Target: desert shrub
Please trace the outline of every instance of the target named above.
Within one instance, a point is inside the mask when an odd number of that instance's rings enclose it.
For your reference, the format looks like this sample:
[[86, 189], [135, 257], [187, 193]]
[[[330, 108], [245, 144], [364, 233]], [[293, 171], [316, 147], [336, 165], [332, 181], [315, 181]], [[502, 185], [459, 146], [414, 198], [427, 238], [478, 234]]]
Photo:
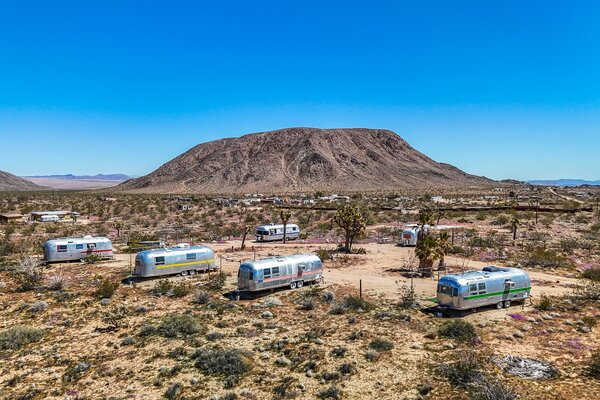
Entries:
[[534, 307], [539, 310], [542, 311], [548, 311], [553, 309], [554, 307], [554, 303], [552, 298], [543, 293], [542, 293], [540, 297], [540, 300], [536, 303]]
[[23, 291], [29, 291], [37, 288], [42, 285], [42, 276], [40, 264], [36, 259], [28, 257], [20, 259], [19, 261], [13, 270], [11, 275], [17, 284], [18, 290]]
[[111, 329], [115, 329], [126, 325], [126, 319], [129, 313], [128, 308], [126, 304], [120, 304], [102, 313], [101, 320]]
[[379, 352], [375, 350], [369, 350], [365, 353], [365, 357], [368, 361], [373, 362], [377, 361], [381, 356]]
[[183, 385], [180, 383], [174, 383], [169, 386], [164, 395], [164, 397], [168, 400], [177, 400], [182, 398], [183, 390]]
[[297, 391], [293, 387], [298, 380], [290, 376], [286, 376], [280, 380], [279, 384], [274, 387], [273, 390], [275, 394], [275, 398], [281, 399], [288, 398], [293, 398], [298, 395]]
[[414, 287], [403, 285], [398, 288], [399, 300], [398, 306], [401, 308], [406, 309], [415, 307], [417, 304], [417, 296]]
[[342, 346], [337, 346], [331, 350], [331, 355], [338, 357], [344, 357], [346, 354], [348, 350], [346, 347]]
[[347, 296], [344, 300], [344, 304], [345, 308], [355, 311], [369, 311], [374, 308], [372, 304], [365, 300], [357, 296]]
[[476, 379], [470, 385], [472, 393], [471, 396], [471, 400], [515, 400], [518, 398], [516, 392], [511, 388], [503, 384], [501, 381], [484, 376]]
[[356, 372], [356, 368], [354, 364], [350, 363], [343, 363], [338, 367], [338, 371], [343, 375], [351, 375], [355, 373]]
[[65, 289], [66, 287], [66, 282], [67, 284], [66, 278], [60, 275], [54, 275], [50, 277], [49, 277], [47, 286], [49, 290], [54, 291], [61, 291]]
[[313, 310], [315, 306], [315, 302], [313, 297], [308, 297], [303, 299], [301, 304], [300, 307], [303, 310]]
[[329, 250], [323, 249], [318, 249], [316, 253], [318, 256], [322, 261], [331, 260], [332, 258], [331, 252]]
[[331, 386], [325, 389], [324, 389], [317, 393], [317, 397], [321, 399], [341, 399], [342, 395], [341, 389], [335, 386]]
[[157, 328], [157, 333], [162, 336], [168, 338], [185, 337], [189, 335], [193, 335], [202, 331], [203, 328], [199, 321], [193, 316], [189, 314], [167, 314], [162, 319]]
[[600, 268], [591, 268], [584, 270], [581, 274], [581, 278], [588, 279], [594, 281], [600, 281]]
[[17, 326], [0, 332], [0, 350], [16, 350], [30, 343], [37, 342], [42, 338], [44, 333], [43, 330], [24, 326]]
[[452, 385], [460, 387], [466, 387], [483, 377], [482, 371], [482, 362], [479, 356], [474, 351], [468, 350], [457, 354], [455, 362], [448, 364], [444, 364], [440, 366], [442, 374], [446, 376]]
[[214, 331], [213, 332], [209, 332], [206, 336], [206, 339], [210, 341], [214, 341], [222, 339], [222, 338], [226, 336], [223, 333]]
[[588, 281], [581, 285], [577, 286], [574, 291], [576, 297], [582, 300], [590, 300], [595, 301], [600, 300], [600, 282], [596, 281]]
[[578, 240], [577, 239], [569, 238], [564, 238], [566, 239], [561, 239], [558, 244], [559, 247], [561, 251], [567, 254], [573, 254], [574, 250], [578, 248], [579, 248], [580, 244]]
[[160, 296], [165, 296], [169, 294], [173, 288], [173, 283], [170, 281], [166, 279], [160, 279], [150, 291], [152, 294]]
[[83, 259], [84, 263], [87, 264], [95, 264], [99, 263], [102, 259], [98, 254], [91, 254]]
[[501, 214], [496, 217], [496, 218], [492, 220], [491, 224], [494, 225], [502, 226], [507, 225], [510, 221], [510, 216], [509, 216], [505, 214]]
[[344, 313], [346, 310], [346, 308], [344, 304], [340, 302], [334, 302], [336, 303], [332, 303], [329, 310], [329, 313], [333, 315], [339, 315], [344, 314]]
[[375, 338], [369, 343], [369, 347], [374, 350], [379, 351], [389, 351], [394, 348], [394, 344], [390, 341], [386, 339], [380, 338]]
[[322, 293], [321, 297], [324, 303], [332, 303], [335, 299], [335, 293], [331, 291], [327, 290]]
[[593, 329], [597, 324], [597, 319], [591, 316], [585, 316], [581, 318], [581, 320], [585, 326], [590, 327], [588, 328]]
[[217, 273], [211, 274], [210, 278], [206, 286], [209, 290], [218, 291], [224, 288], [225, 284], [226, 284], [227, 274], [220, 270]]
[[351, 253], [354, 254], [363, 255], [367, 254], [367, 252], [365, 248], [354, 248], [356, 249], [352, 249]]
[[143, 337], [155, 335], [158, 333], [157, 327], [151, 324], [145, 324], [140, 327], [140, 328], [138, 332], [138, 335]]
[[172, 289], [171, 294], [172, 297], [179, 298], [187, 296], [191, 291], [191, 286], [189, 283], [185, 282], [182, 281], [173, 285]]
[[207, 291], [203, 290], [199, 290], [194, 294], [192, 302], [195, 304], [204, 305], [210, 303], [211, 299], [211, 294]]
[[224, 349], [223, 348], [202, 348], [197, 350], [192, 357], [195, 361], [195, 366], [204, 372], [211, 375], [230, 376], [241, 376], [250, 370], [252, 360], [244, 353], [239, 349], [234, 348], [230, 349]]
[[439, 336], [451, 338], [459, 342], [472, 342], [476, 338], [477, 334], [475, 328], [471, 323], [461, 320], [452, 320], [441, 325], [438, 329], [438, 334]]
[[111, 298], [119, 287], [119, 283], [115, 281], [111, 281], [109, 278], [104, 278], [97, 283], [96, 288], [94, 292], [94, 296], [101, 299], [106, 298]]
[[34, 313], [45, 311], [48, 307], [48, 303], [44, 301], [36, 301], [30, 308], [29, 310]]
[[596, 350], [592, 355], [587, 367], [587, 374], [591, 377], [595, 378], [596, 379], [600, 379], [600, 350]]
[[324, 371], [320, 376], [322, 380], [323, 380], [327, 382], [340, 380], [342, 375], [337, 371]]
[[538, 246], [528, 250], [527, 254], [522, 261], [525, 266], [537, 266], [547, 268], [568, 267], [572, 263], [552, 249], [548, 249]]

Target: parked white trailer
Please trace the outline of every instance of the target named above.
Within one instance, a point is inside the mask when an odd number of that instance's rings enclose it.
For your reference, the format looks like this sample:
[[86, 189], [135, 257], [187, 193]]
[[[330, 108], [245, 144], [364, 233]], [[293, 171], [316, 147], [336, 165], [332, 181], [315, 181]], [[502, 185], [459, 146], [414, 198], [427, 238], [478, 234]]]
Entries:
[[[260, 242], [273, 241], [283, 240], [283, 224], [270, 224], [266, 225], [261, 225], [257, 227], [255, 237], [256, 235], [256, 241]], [[300, 234], [300, 229], [298, 225], [294, 224], [286, 224], [286, 233], [287, 231], [286, 239], [289, 240], [298, 239]]]
[[523, 301], [530, 297], [531, 283], [528, 273], [516, 268], [486, 266], [480, 271], [474, 271], [444, 276], [439, 280], [437, 288], [437, 302], [440, 307], [457, 310], [463, 310], [492, 305], [498, 308], [509, 308], [514, 301]]
[[60, 220], [59, 216], [55, 215], [43, 215], [40, 217], [40, 221], [43, 222], [56, 222]]
[[114, 257], [112, 243], [107, 237], [96, 237], [88, 235], [81, 237], [59, 238], [46, 241], [43, 245], [44, 260], [46, 263], [68, 261], [81, 260], [92, 255], [97, 255], [102, 258], [109, 259]]
[[417, 238], [419, 230], [419, 224], [409, 224], [404, 227], [402, 234], [402, 238], [400, 244], [403, 246], [416, 246], [417, 242]]
[[323, 270], [321, 258], [314, 254], [298, 254], [289, 256], [273, 257], [251, 261], [246, 261], [241, 263], [238, 273], [238, 291], [259, 291], [272, 288], [287, 287], [294, 289], [298, 287], [302, 287], [305, 283], [319, 281], [323, 278]]
[[191, 246], [185, 243], [183, 243], [171, 248], [164, 248], [147, 250], [140, 252], [136, 255], [135, 262], [134, 276], [147, 277], [177, 274], [185, 275], [205, 271], [217, 269], [214, 252], [210, 247], [200, 245], [196, 246]]

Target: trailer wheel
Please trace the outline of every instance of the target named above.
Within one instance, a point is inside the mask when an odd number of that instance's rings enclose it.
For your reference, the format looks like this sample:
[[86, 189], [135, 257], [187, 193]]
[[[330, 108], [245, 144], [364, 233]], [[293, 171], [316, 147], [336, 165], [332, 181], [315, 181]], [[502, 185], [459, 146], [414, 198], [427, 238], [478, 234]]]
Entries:
[[292, 282], [290, 283], [290, 287], [293, 291], [293, 289], [296, 289], [296, 282]]
[[297, 283], [297, 287], [299, 288], [303, 287], [303, 281], [298, 281]]
[[509, 308], [511, 305], [511, 300], [508, 300], [504, 301], [504, 308]]
[[194, 275], [196, 272], [196, 270], [190, 270], [189, 273], [190, 275]]
[[502, 309], [503, 307], [503, 302], [501, 301], [497, 303], [496, 306], [497, 309]]
[[188, 271], [186, 270], [182, 271], [180, 273], [181, 276], [186, 276], [188, 273]]

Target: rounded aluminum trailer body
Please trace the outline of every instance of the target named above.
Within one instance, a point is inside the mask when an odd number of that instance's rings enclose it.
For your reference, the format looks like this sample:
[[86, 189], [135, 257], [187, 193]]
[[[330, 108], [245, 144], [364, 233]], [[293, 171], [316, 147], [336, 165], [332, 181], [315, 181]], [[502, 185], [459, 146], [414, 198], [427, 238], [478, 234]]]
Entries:
[[416, 227], [409, 227], [411, 228], [407, 228], [403, 229], [402, 236], [401, 245], [406, 246], [416, 246], [417, 242], [418, 228]]
[[[256, 241], [259, 242], [276, 241], [283, 240], [283, 224], [270, 224], [268, 225], [261, 225], [256, 228], [255, 235]], [[286, 233], [287, 231], [286, 239], [289, 240], [298, 239], [300, 234], [300, 227], [296, 224], [286, 224]]]
[[59, 238], [46, 241], [43, 245], [44, 261], [48, 263], [80, 260], [88, 257], [91, 255], [97, 255], [103, 258], [109, 259], [114, 257], [112, 243], [107, 237], [101, 237], [86, 236], [75, 238]]
[[238, 290], [251, 292], [282, 287], [291, 287], [292, 283], [296, 284], [301, 281], [301, 285], [307, 282], [314, 282], [322, 279], [323, 275], [322, 261], [317, 255], [311, 254], [298, 254], [287, 256], [266, 258], [259, 260], [243, 262], [240, 266], [238, 273]]
[[458, 310], [464, 310], [492, 305], [509, 301], [519, 301], [530, 298], [531, 282], [527, 273], [517, 268], [497, 267], [489, 266], [480, 271], [476, 271], [444, 276], [439, 280], [437, 288], [437, 301], [439, 306], [446, 308]]
[[138, 253], [135, 259], [135, 267], [133, 275], [143, 277], [149, 277], [167, 275], [190, 272], [200, 272], [217, 269], [214, 252], [210, 247], [204, 246], [189, 246], [185, 247], [177, 247], [146, 250]]

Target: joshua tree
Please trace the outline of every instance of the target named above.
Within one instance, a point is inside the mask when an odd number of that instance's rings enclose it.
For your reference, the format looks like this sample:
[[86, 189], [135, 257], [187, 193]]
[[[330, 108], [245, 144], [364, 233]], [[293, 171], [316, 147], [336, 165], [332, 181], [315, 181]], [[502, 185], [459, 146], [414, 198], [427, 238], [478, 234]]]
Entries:
[[120, 237], [121, 229], [125, 228], [124, 227], [124, 223], [121, 221], [114, 221], [113, 223], [113, 227], [116, 229], [117, 233], [117, 237]]
[[349, 204], [345, 204], [338, 209], [332, 220], [332, 222], [338, 225], [345, 233], [345, 240], [344, 251], [350, 252], [355, 237], [362, 234], [367, 226], [363, 215], [358, 205]]
[[291, 212], [281, 209], [279, 213], [279, 215], [283, 225], [283, 243], [285, 244], [287, 240], [287, 224], [292, 215]]
[[518, 227], [520, 222], [516, 215], [511, 220], [511, 225], [513, 236], [513, 241], [515, 241], [516, 240], [517, 230]]
[[249, 225], [245, 225], [243, 229], [243, 233], [241, 247], [242, 252], [245, 248], [245, 243], [247, 235], [250, 232], [251, 228]]

